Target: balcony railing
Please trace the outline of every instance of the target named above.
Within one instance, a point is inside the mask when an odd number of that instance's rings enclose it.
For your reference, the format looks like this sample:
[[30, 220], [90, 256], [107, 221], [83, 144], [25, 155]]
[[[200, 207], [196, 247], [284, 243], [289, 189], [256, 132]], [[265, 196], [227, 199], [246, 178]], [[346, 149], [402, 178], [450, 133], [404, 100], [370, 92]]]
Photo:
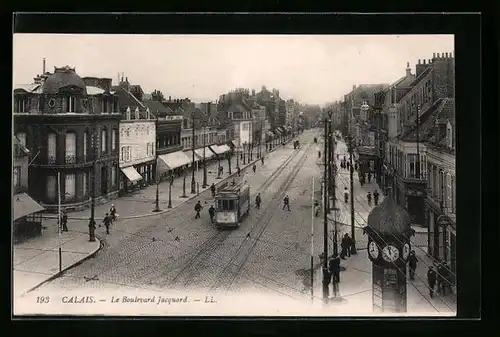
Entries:
[[76, 155], [66, 155], [65, 158], [65, 163], [68, 164], [73, 164], [77, 163], [77, 159]]
[[66, 155], [63, 157], [58, 159], [56, 156], [39, 156], [34, 159], [31, 165], [41, 167], [82, 167], [87, 166], [92, 164], [92, 159], [93, 159], [91, 155], [79, 155], [81, 156], [73, 155]]

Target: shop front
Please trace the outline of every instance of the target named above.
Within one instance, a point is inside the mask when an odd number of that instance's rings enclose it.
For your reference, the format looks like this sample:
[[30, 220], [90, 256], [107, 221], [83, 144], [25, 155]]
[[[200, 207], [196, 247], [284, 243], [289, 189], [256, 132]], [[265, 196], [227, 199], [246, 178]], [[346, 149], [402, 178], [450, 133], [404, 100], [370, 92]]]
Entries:
[[361, 174], [366, 174], [370, 173], [374, 174], [378, 156], [377, 155], [374, 147], [363, 146], [359, 146], [355, 149], [358, 155], [358, 163], [359, 167], [358, 169]]
[[[165, 177], [169, 176], [171, 173], [175, 176], [181, 176], [183, 172], [192, 162], [192, 157], [188, 154], [192, 153], [192, 150], [188, 150], [187, 152], [182, 151], [178, 151], [162, 155], [159, 156], [159, 168], [160, 176]], [[195, 161], [198, 159], [195, 155]]]
[[119, 167], [122, 173], [119, 180], [120, 182], [119, 186], [120, 194], [122, 195], [138, 189], [140, 188], [139, 182], [141, 182], [143, 178], [141, 174], [137, 170], [134, 166], [130, 166], [126, 167]]
[[46, 209], [43, 207], [34, 200], [26, 193], [20, 193], [13, 196], [13, 229], [15, 242], [18, 242], [26, 238], [33, 237], [42, 234], [42, 220], [41, 211]]

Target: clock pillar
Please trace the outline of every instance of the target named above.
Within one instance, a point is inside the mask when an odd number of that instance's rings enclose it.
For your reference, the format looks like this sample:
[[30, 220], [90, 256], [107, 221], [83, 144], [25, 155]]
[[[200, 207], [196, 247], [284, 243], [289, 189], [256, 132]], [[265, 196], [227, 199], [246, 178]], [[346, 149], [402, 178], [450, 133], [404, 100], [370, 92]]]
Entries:
[[406, 262], [411, 248], [409, 239], [412, 234], [410, 217], [408, 213], [392, 199], [390, 191], [386, 191], [386, 197], [382, 203], [373, 209], [368, 216], [367, 225], [364, 229], [364, 234], [368, 236], [368, 247], [367, 245], [368, 256], [372, 263], [372, 301], [374, 313], [405, 313], [407, 308]]

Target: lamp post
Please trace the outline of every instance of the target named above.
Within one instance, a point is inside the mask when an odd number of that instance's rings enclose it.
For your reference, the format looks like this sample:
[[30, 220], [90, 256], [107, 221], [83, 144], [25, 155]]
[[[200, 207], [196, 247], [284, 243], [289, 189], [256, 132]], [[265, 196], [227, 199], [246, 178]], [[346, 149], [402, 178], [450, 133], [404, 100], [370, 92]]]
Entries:
[[[156, 191], [155, 208], [152, 212], [158, 212], [160, 211], [159, 204], [159, 181], [160, 183], [159, 174], [159, 169], [158, 160], [159, 158], [157, 148], [155, 152], [156, 158], [155, 172], [156, 182]], [[157, 111], [155, 122], [155, 127], [157, 131], [158, 129], [158, 121], [159, 117]], [[170, 201], [169, 204], [170, 206]]]
[[232, 150], [231, 150], [227, 152], [228, 168], [228, 174], [230, 175], [232, 174], [231, 165]]
[[202, 188], [206, 188], [208, 186], [207, 181], [207, 177], [206, 158], [206, 125], [204, 125], [203, 128], [203, 179]]
[[351, 107], [351, 111], [350, 115], [348, 119], [349, 126], [348, 127], [348, 134], [347, 138], [348, 142], [349, 162], [350, 166], [350, 202], [351, 224], [351, 238], [352, 242], [351, 249], [351, 254], [357, 254], [355, 239], [355, 220], [354, 197], [354, 180], [353, 173], [354, 175], [353, 160], [353, 137], [351, 127], [351, 120], [353, 116], [352, 111], [354, 106], [354, 102], [352, 102]]
[[194, 167], [195, 161], [195, 128], [194, 109], [193, 109], [191, 117], [192, 117], [192, 171], [191, 188], [191, 192], [192, 194], [196, 194], [196, 190], [195, 171]]
[[326, 117], [324, 120], [324, 132], [325, 136], [324, 149], [324, 166], [323, 189], [322, 187], [323, 193], [324, 217], [323, 228], [324, 233], [323, 240], [323, 299], [326, 303], [329, 295], [329, 286], [330, 276], [328, 270], [328, 216], [327, 218], [328, 210], [327, 212], [328, 204], [328, 194], [327, 190], [328, 178], [328, 172], [327, 167], [328, 163], [327, 159], [328, 147], [327, 134], [328, 136], [328, 120]]
[[242, 155], [243, 165], [247, 164], [246, 163], [246, 143], [247, 142], [243, 143]]
[[[221, 169], [220, 162], [220, 158], [221, 154], [216, 154], [217, 159], [218, 163], [217, 172], [217, 179], [221, 179], [220, 172], [221, 172], [220, 167]], [[217, 145], [218, 148], [220, 145], [220, 141]]]
[[170, 174], [169, 192], [168, 206], [166, 207], [171, 208], [172, 208], [172, 204], [171, 195], [172, 187], [174, 179], [172, 172]]

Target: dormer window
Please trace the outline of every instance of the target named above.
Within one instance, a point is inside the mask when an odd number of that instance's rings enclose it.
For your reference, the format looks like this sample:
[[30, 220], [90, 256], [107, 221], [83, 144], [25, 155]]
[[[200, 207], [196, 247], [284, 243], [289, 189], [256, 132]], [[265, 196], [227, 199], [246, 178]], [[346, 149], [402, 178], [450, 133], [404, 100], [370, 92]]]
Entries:
[[131, 112], [130, 107], [127, 107], [126, 114], [126, 120], [131, 120]]
[[102, 113], [108, 113], [108, 105], [105, 99], [104, 101], [103, 99], [102, 104]]
[[135, 117], [136, 121], [138, 119], [140, 119], [139, 110], [136, 106], [135, 113]]
[[453, 130], [450, 122], [448, 121], [446, 129], [446, 142], [448, 147], [452, 149], [453, 147]]
[[76, 97], [72, 96], [68, 96], [67, 98], [66, 96], [66, 104], [67, 112], [74, 113], [72, 112], [76, 112]]

